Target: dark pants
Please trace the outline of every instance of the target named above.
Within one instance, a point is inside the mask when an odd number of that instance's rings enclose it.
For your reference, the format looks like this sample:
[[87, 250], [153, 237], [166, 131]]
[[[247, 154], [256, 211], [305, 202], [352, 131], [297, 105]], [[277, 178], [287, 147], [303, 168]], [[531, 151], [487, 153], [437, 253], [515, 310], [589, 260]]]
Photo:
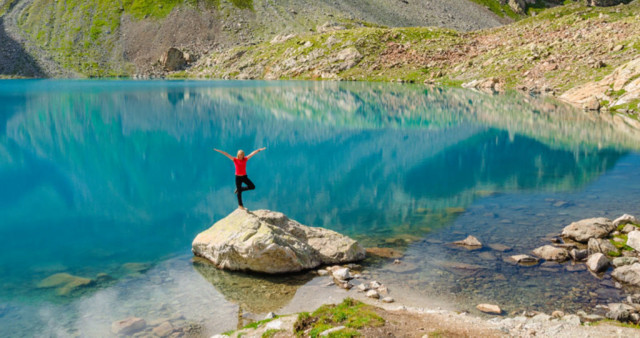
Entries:
[[[251, 180], [246, 175], [242, 176], [237, 176], [236, 174], [235, 179], [235, 180], [237, 192], [238, 206], [243, 206], [242, 197], [242, 192], [245, 191], [250, 190], [254, 190], [255, 186]], [[244, 183], [248, 186], [244, 187], [242, 186], [242, 183]]]

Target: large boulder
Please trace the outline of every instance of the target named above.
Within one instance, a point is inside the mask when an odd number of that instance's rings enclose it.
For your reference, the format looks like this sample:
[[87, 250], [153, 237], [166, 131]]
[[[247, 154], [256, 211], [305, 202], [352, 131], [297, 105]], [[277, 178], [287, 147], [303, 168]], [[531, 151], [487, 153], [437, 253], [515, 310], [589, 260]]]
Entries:
[[637, 286], [640, 286], [640, 263], [634, 263], [634, 264], [622, 266], [615, 269], [612, 273], [612, 277], [621, 282], [622, 282]]
[[164, 69], [168, 71], [174, 71], [181, 70], [185, 68], [187, 64], [187, 60], [184, 53], [177, 48], [171, 47], [160, 57], [160, 62]]
[[609, 260], [604, 254], [600, 253], [596, 253], [588, 257], [586, 264], [588, 268], [592, 271], [597, 273], [602, 271], [606, 269], [610, 264]]
[[562, 232], [562, 235], [579, 242], [585, 243], [591, 238], [601, 238], [606, 237], [609, 233], [615, 229], [612, 221], [606, 218], [598, 217], [600, 218], [595, 218], [585, 219], [572, 223], [564, 228]]
[[618, 227], [619, 225], [634, 224], [640, 224], [640, 222], [637, 218], [632, 215], [626, 214], [623, 215], [613, 221], [614, 226]]
[[299, 271], [313, 268], [325, 264], [336, 264], [361, 260], [365, 258], [365, 249], [356, 241], [348, 237], [327, 229], [306, 226], [290, 219], [282, 213], [265, 210], [249, 211], [238, 209], [213, 225], [213, 226], [197, 235], [192, 244], [193, 255], [205, 258], [214, 263], [218, 268], [230, 270], [243, 270], [267, 273], [282, 273]]
[[537, 248], [533, 250], [533, 254], [543, 259], [550, 261], [563, 261], [568, 259], [569, 255], [567, 250], [549, 245], [544, 245], [544, 246]]

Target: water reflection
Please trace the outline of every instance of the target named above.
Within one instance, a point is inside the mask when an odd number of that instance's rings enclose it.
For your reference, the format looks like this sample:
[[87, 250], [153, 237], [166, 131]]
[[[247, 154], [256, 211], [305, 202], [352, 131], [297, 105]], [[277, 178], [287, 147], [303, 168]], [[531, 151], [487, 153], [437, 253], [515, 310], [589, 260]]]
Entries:
[[[640, 148], [640, 133], [632, 133], [633, 122], [582, 113], [550, 100], [519, 97], [514, 94], [494, 96], [466, 90], [358, 83], [250, 82], [14, 81], [0, 83], [0, 102], [7, 103], [0, 114], [0, 236], [1, 299], [38, 301], [42, 296], [33, 286], [53, 273], [65, 272], [80, 276], [115, 275], [126, 262], [156, 262], [187, 252], [193, 236], [235, 208], [231, 163], [210, 150], [215, 146], [229, 151], [267, 146], [269, 151], [252, 160], [248, 170], [258, 189], [245, 197], [251, 208], [277, 209], [304, 223], [329, 228], [358, 237], [369, 245], [388, 245], [404, 239], [416, 240], [435, 230], [454, 225], [455, 220], [485, 196], [498, 194], [577, 193], [615, 166], [625, 155]], [[228, 299], [258, 311], [266, 310], [235, 290], [244, 277], [233, 277], [196, 264], [196, 269]], [[510, 226], [504, 223], [490, 225], [499, 232]], [[294, 290], [298, 285], [272, 284]]]

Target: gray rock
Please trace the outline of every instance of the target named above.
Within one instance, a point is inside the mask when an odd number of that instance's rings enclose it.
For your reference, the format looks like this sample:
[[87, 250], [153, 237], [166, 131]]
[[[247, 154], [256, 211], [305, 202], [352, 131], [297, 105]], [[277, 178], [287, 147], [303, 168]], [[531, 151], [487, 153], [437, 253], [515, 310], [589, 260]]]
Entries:
[[170, 322], [164, 322], [163, 323], [153, 329], [152, 332], [154, 334], [158, 337], [168, 337], [169, 335], [173, 333], [174, 329]]
[[598, 217], [600, 218], [595, 218], [585, 219], [572, 223], [564, 228], [562, 232], [562, 235], [579, 242], [586, 243], [591, 238], [601, 238], [606, 237], [609, 233], [615, 229], [612, 221], [606, 218]]
[[565, 249], [559, 248], [549, 245], [544, 245], [544, 246], [537, 248], [533, 250], [533, 254], [543, 259], [551, 261], [563, 261], [567, 259], [569, 255]]
[[640, 260], [636, 257], [617, 257], [613, 259], [612, 263], [615, 268], [627, 265], [630, 265], [638, 262]]
[[622, 233], [627, 234], [635, 230], [639, 230], [637, 229], [639, 228], [634, 225], [630, 224], [626, 224], [621, 231]]
[[475, 307], [480, 311], [485, 313], [494, 314], [500, 314], [502, 313], [502, 309], [497, 305], [493, 304], [489, 304], [483, 303], [485, 304], [479, 304]]
[[569, 253], [573, 260], [578, 261], [580, 261], [585, 260], [588, 256], [588, 250], [586, 249], [572, 249]]
[[395, 300], [391, 297], [387, 296], [387, 297], [382, 298], [382, 302], [387, 303], [393, 303]]
[[325, 269], [320, 269], [316, 271], [319, 276], [325, 276], [329, 274], [329, 272]]
[[350, 271], [349, 268], [339, 268], [341, 269], [334, 270], [332, 274], [334, 278], [335, 278], [341, 281], [345, 281], [351, 279]]
[[264, 319], [272, 319], [276, 317], [277, 315], [273, 312], [269, 312], [265, 317]]
[[306, 226], [288, 218], [284, 214], [267, 210], [246, 211], [238, 209], [209, 228], [197, 235], [192, 244], [192, 250], [195, 255], [208, 259], [221, 269], [236, 270], [247, 270], [266, 273], [282, 273], [299, 271], [314, 268], [323, 264], [337, 264], [365, 259], [365, 250], [357, 241], [330, 230]]
[[637, 286], [640, 286], [640, 263], [634, 263], [634, 264], [622, 266], [614, 269], [612, 273], [612, 277], [621, 282]]
[[607, 318], [620, 321], [627, 321], [630, 319], [630, 315], [636, 310], [633, 307], [626, 304], [620, 303], [613, 303], [608, 305], [609, 310], [606, 314]]
[[628, 214], [624, 214], [624, 215], [618, 218], [613, 221], [614, 226], [618, 227], [619, 225], [632, 224], [640, 224], [639, 220], [633, 216]]
[[481, 247], [482, 243], [475, 237], [471, 235], [468, 236], [468, 237], [463, 240], [453, 242], [453, 244], [458, 245], [472, 247]]
[[597, 273], [602, 271], [608, 267], [610, 263], [609, 259], [603, 254], [601, 253], [596, 253], [588, 257], [586, 264], [588, 268], [592, 271]]
[[146, 327], [146, 323], [144, 319], [135, 317], [129, 317], [122, 320], [116, 321], [111, 324], [111, 329], [114, 334], [121, 335], [131, 335], [142, 330]]
[[160, 57], [160, 62], [164, 69], [168, 71], [173, 71], [182, 70], [187, 65], [187, 61], [185, 57], [183, 52], [176, 48], [172, 47]]
[[562, 320], [567, 322], [573, 325], [581, 325], [581, 321], [579, 316], [572, 314], [568, 315], [564, 315], [566, 316], [562, 317]]
[[632, 248], [637, 251], [640, 251], [640, 232], [639, 230], [635, 230], [628, 233], [628, 239], [626, 245], [630, 246]]
[[368, 290], [365, 295], [370, 298], [379, 299], [380, 297], [380, 296], [376, 290]]
[[591, 238], [588, 242], [588, 254], [591, 255], [595, 253], [602, 253], [606, 255], [610, 252], [618, 252], [618, 249], [607, 239], [603, 239]]

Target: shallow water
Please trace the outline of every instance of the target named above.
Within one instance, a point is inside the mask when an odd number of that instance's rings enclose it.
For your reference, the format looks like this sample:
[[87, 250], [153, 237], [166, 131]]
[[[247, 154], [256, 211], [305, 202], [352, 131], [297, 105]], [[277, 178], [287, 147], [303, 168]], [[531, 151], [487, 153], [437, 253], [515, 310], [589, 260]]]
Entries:
[[[247, 169], [258, 190], [244, 194], [245, 204], [251, 209], [266, 208], [281, 211], [305, 224], [330, 228], [354, 236], [369, 246], [392, 246], [406, 252], [403, 268], [382, 262], [370, 262], [366, 270], [389, 285], [393, 295], [402, 299], [402, 292], [449, 301], [456, 308], [469, 309], [479, 301], [498, 301], [506, 310], [574, 310], [621, 297], [606, 276], [602, 280], [585, 271], [565, 272], [566, 266], [519, 267], [503, 262], [502, 255], [530, 252], [571, 221], [592, 216], [616, 217], [625, 212], [638, 214], [640, 191], [640, 135], [619, 120], [577, 112], [554, 101], [509, 94], [494, 96], [466, 90], [370, 83], [261, 82], [69, 81], [14, 80], [0, 82], [0, 247], [0, 335], [108, 335], [111, 321], [134, 315], [150, 320], [183, 314], [182, 322], [202, 325], [207, 334], [235, 328], [238, 323], [272, 310], [296, 311], [318, 305], [323, 297], [312, 297], [324, 281], [309, 275], [273, 279], [217, 272], [189, 260], [191, 239], [235, 208], [232, 162], [213, 152], [213, 147], [231, 151], [269, 147], [250, 161]], [[59, 272], [93, 279], [89, 286], [69, 290], [37, 287], [42, 280]], [[505, 254], [487, 249], [469, 252], [445, 245], [471, 233], [485, 243], [509, 244], [514, 250]], [[345, 292], [322, 288], [333, 297], [343, 297]], [[452, 267], [451, 262], [465, 262], [472, 267]]]

